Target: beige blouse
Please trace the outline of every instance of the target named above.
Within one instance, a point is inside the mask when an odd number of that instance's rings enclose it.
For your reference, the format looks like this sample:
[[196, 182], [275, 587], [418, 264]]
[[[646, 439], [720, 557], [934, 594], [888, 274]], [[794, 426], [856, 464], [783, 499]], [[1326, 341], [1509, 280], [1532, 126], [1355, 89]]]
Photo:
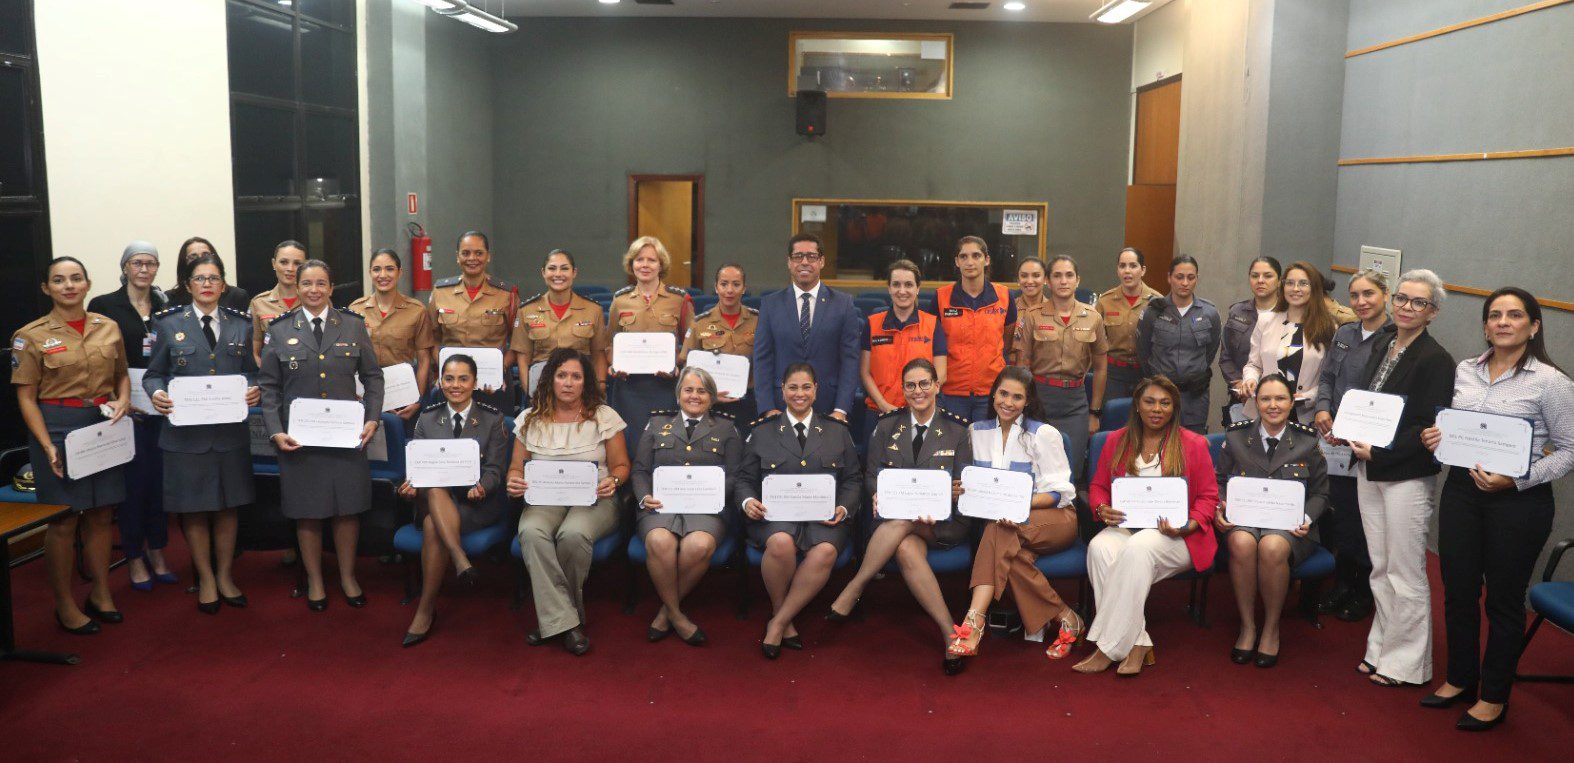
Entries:
[[559, 461], [591, 461], [597, 464], [599, 479], [608, 477], [605, 442], [625, 430], [626, 424], [610, 406], [601, 405], [591, 420], [575, 423], [535, 422], [527, 433], [523, 428], [531, 409], [527, 408], [519, 415], [514, 434], [526, 447], [532, 459]]

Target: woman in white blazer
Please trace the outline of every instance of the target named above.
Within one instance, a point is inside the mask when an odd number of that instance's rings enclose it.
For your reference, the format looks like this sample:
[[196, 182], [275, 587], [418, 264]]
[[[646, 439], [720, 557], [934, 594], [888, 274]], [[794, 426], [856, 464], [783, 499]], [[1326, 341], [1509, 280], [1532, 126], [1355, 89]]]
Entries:
[[1245, 412], [1247, 418], [1256, 418], [1255, 389], [1260, 378], [1272, 374], [1282, 374], [1293, 386], [1294, 408], [1292, 420], [1304, 423], [1312, 421], [1322, 362], [1337, 325], [1324, 299], [1322, 275], [1312, 264], [1303, 261], [1293, 263], [1285, 269], [1281, 284], [1279, 300], [1272, 314], [1258, 322], [1252, 334], [1250, 355], [1242, 371], [1241, 388], [1246, 395]]

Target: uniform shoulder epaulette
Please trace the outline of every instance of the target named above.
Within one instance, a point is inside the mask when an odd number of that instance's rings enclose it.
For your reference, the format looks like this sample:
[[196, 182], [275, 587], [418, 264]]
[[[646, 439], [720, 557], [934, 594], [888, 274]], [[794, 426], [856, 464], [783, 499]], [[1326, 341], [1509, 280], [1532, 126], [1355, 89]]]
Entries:
[[1205, 298], [1198, 296], [1194, 296], [1193, 298], [1195, 302], [1201, 303], [1213, 308], [1217, 312], [1217, 306], [1209, 300]]
[[821, 416], [817, 416], [814, 418], [821, 419], [839, 424], [845, 427], [850, 426], [848, 422], [829, 415]]
[[614, 297], [621, 296], [628, 293], [632, 292], [635, 287], [632, 285], [627, 285], [615, 291], [613, 294]]
[[759, 313], [759, 309], [751, 307], [744, 305], [743, 310], [756, 315]]
[[525, 298], [520, 301], [521, 306], [531, 303], [545, 296], [546, 292], [541, 292]]
[[269, 322], [269, 326], [273, 325], [294, 317], [294, 310], [289, 310], [284, 313], [274, 317]]
[[351, 316], [360, 321], [364, 321], [364, 316], [354, 311], [347, 307], [338, 307], [338, 311], [347, 316]]
[[1170, 306], [1168, 300], [1164, 295], [1159, 295], [1151, 298], [1147, 306], [1148, 310], [1161, 313]]
[[937, 414], [945, 417], [965, 427], [971, 424], [965, 417], [943, 408], [937, 408]]
[[719, 309], [719, 305], [716, 305], [696, 314], [696, 319], [706, 317], [715, 312]]
[[486, 282], [494, 288], [504, 291], [511, 291], [517, 288], [512, 284], [504, 280], [495, 277], [489, 274]]
[[447, 405], [447, 401], [442, 401], [433, 403], [426, 406], [421, 409], [423, 413], [439, 410]]
[[781, 417], [784, 414], [778, 410], [777, 412], [764, 415], [749, 423], [749, 427], [752, 428], [776, 419]]
[[910, 409], [904, 406], [905, 407], [899, 407], [880, 415], [877, 420], [883, 420], [891, 416], [901, 414], [907, 413]]
[[1256, 419], [1245, 419], [1231, 424], [1226, 430], [1234, 430], [1257, 425], [1259, 421]]
[[[184, 305], [178, 305], [155, 313], [150, 317], [154, 319], [159, 319], [180, 313], [186, 306]], [[220, 308], [224, 310], [228, 308]]]
[[655, 418], [659, 416], [677, 416], [681, 411], [674, 409], [665, 409], [663, 410], [653, 410], [649, 412], [649, 418]]
[[502, 414], [501, 410], [490, 404], [477, 400], [472, 399], [472, 404], [484, 410], [501, 415]]
[[1118, 292], [1122, 288], [1118, 285], [1102, 292], [1098, 296], [1101, 298], [1105, 296], [1109, 296]]
[[730, 413], [712, 408], [711, 413], [712, 415], [731, 421], [735, 421], [735, 417]]
[[434, 288], [444, 288], [453, 286], [459, 284], [461, 280], [461, 276], [455, 276], [437, 280], [434, 284]]
[[225, 312], [227, 312], [237, 317], [249, 320], [251, 316], [248, 312], [233, 308], [221, 305], [219, 309]]
[[1289, 426], [1308, 435], [1316, 436], [1320, 436], [1320, 433], [1312, 426], [1299, 422], [1292, 421], [1288, 422]]
[[673, 285], [664, 285], [667, 291], [674, 294], [685, 297], [689, 297], [691, 296], [688, 291], [680, 287], [677, 287]]

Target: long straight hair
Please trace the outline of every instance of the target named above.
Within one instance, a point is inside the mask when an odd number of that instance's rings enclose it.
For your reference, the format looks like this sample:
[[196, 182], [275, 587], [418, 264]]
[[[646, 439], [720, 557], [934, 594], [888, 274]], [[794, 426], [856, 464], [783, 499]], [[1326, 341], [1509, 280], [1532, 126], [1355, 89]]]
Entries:
[[1121, 467], [1121, 473], [1128, 476], [1137, 474], [1137, 460], [1141, 452], [1142, 434], [1145, 430], [1140, 410], [1140, 401], [1149, 388], [1156, 388], [1169, 396], [1172, 401], [1172, 416], [1163, 429], [1159, 453], [1161, 472], [1163, 476], [1184, 476], [1187, 471], [1179, 431], [1181, 396], [1178, 387], [1164, 375], [1156, 375], [1139, 381], [1133, 391], [1131, 408], [1126, 427], [1118, 432], [1114, 462]]
[[[1316, 267], [1305, 261], [1297, 261], [1285, 268], [1283, 277], [1287, 277], [1289, 272], [1298, 269], [1306, 273], [1309, 283], [1310, 296], [1302, 319], [1303, 335], [1305, 343], [1324, 351], [1337, 328], [1324, 296], [1323, 276]], [[1289, 305], [1284, 293], [1284, 287], [1282, 281], [1274, 311], [1279, 312], [1288, 312]]]
[[1516, 371], [1521, 371], [1531, 357], [1567, 375], [1565, 371], [1552, 360], [1546, 349], [1545, 342], [1546, 325], [1542, 318], [1542, 311], [1538, 300], [1525, 289], [1513, 286], [1506, 286], [1498, 289], [1488, 296], [1483, 304], [1482, 313], [1483, 324], [1487, 321], [1493, 302], [1504, 296], [1515, 296], [1523, 303], [1529, 320], [1541, 323], [1540, 329], [1528, 340], [1526, 351], [1516, 364]]

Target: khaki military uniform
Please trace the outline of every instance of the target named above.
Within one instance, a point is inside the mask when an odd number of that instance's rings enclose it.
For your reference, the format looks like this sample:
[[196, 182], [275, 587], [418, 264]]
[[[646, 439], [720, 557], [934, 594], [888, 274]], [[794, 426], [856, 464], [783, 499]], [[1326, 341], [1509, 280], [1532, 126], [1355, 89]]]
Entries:
[[569, 304], [562, 318], [558, 318], [549, 300], [549, 294], [543, 293], [525, 300], [519, 309], [511, 331], [510, 346], [519, 356], [519, 361], [527, 366], [546, 361], [552, 351], [561, 347], [567, 347], [594, 357], [607, 352], [610, 340], [600, 305], [578, 294], [571, 293]]
[[698, 315], [684, 337], [680, 351], [680, 362], [685, 361], [690, 350], [702, 350], [715, 353], [751, 357], [760, 314], [756, 309], [742, 306], [735, 326], [731, 325], [724, 319], [718, 305]]
[[1107, 356], [1109, 345], [1103, 321], [1094, 307], [1076, 302], [1069, 324], [1063, 322], [1052, 302], [1047, 301], [1019, 316], [1014, 344], [1018, 365], [1028, 368], [1035, 378], [1037, 395], [1044, 409], [1046, 422], [1069, 438], [1068, 461], [1073, 475], [1080, 475], [1087, 451], [1089, 404], [1086, 376], [1098, 358]]
[[509, 337], [516, 312], [517, 289], [507, 282], [488, 276], [472, 301], [461, 278], [455, 277], [440, 280], [434, 286], [427, 309], [434, 328], [436, 346], [441, 347], [492, 347], [507, 351], [509, 344]]
[[[664, 332], [673, 334], [681, 346], [685, 331], [693, 321], [692, 301], [687, 291], [665, 284], [647, 301], [635, 286], [627, 286], [615, 293], [610, 310], [611, 324], [608, 340], [608, 355], [615, 335], [621, 332]], [[625, 435], [629, 452], [634, 452], [651, 411], [671, 409], [675, 404], [674, 379], [653, 375], [639, 375], [620, 378], [609, 384], [609, 402], [627, 424]]]
[[398, 294], [387, 316], [378, 309], [374, 295], [367, 295], [351, 303], [347, 308], [363, 318], [380, 366], [384, 367], [399, 363], [407, 363], [416, 368], [418, 358], [431, 352], [436, 345], [435, 333], [430, 315], [419, 300]]
[[[251, 301], [249, 307], [252, 323], [252, 345], [255, 355], [260, 356], [262, 349], [266, 342], [268, 325], [275, 319], [289, 312], [294, 308], [286, 304], [276, 288], [257, 294]], [[295, 305], [299, 306], [298, 297]]]

